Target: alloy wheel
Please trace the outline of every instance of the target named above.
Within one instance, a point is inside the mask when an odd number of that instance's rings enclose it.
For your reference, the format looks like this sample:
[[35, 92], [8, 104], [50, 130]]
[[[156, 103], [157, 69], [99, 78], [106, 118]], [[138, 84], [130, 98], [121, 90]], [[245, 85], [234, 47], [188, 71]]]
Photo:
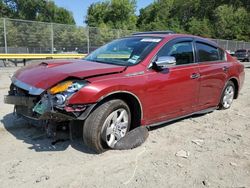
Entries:
[[106, 119], [104, 122], [102, 130], [102, 138], [110, 148], [113, 148], [117, 142], [118, 141], [123, 137], [125, 136], [128, 131], [129, 124], [128, 119], [128, 114], [127, 110], [123, 108], [119, 108], [111, 113]]
[[223, 100], [222, 104], [225, 109], [226, 107], [226, 109], [230, 107], [233, 101], [234, 97], [234, 87], [232, 85], [228, 85], [224, 92]]

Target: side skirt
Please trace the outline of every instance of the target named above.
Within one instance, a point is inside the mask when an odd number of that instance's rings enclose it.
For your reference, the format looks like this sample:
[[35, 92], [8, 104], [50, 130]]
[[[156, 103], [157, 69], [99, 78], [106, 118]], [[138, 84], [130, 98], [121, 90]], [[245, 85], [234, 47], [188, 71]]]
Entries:
[[213, 112], [213, 111], [218, 109], [218, 107], [210, 107], [212, 108], [205, 109], [200, 111], [194, 112], [193, 113], [182, 116], [175, 118], [160, 122], [148, 125], [145, 126], [149, 128], [152, 127], [157, 126], [168, 123], [178, 120], [188, 117], [195, 115], [207, 114], [208, 113]]

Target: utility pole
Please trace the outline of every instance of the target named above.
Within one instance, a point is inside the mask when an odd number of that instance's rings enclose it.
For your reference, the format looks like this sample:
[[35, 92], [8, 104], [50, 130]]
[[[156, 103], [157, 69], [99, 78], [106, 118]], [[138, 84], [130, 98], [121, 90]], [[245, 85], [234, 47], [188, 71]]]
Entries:
[[51, 49], [52, 47], [51, 51], [52, 55], [54, 52], [54, 34], [53, 27], [53, 23], [51, 23]]
[[6, 25], [6, 18], [3, 19], [4, 33], [4, 37], [5, 51], [6, 55], [8, 52], [7, 40], [7, 36]]

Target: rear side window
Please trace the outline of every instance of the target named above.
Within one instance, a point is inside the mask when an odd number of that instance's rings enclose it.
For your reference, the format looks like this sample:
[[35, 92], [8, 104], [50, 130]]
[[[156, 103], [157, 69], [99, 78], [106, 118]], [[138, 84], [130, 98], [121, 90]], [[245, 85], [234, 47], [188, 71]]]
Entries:
[[166, 45], [161, 49], [157, 55], [157, 57], [168, 56], [172, 56], [176, 58], [176, 65], [183, 65], [187, 64], [194, 63], [193, 49], [192, 42], [180, 42], [173, 45]]
[[[219, 53], [219, 49], [215, 47], [211, 46], [210, 45], [198, 42], [196, 42], [196, 47], [198, 55], [199, 61], [200, 62], [215, 61], [222, 60], [222, 54]], [[223, 58], [224, 60], [224, 57]]]

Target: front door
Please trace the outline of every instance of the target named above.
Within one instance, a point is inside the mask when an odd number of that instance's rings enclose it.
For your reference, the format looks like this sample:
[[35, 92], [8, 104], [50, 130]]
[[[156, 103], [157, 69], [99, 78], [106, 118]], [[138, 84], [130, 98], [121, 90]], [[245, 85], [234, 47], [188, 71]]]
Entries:
[[186, 115], [194, 111], [198, 101], [199, 73], [198, 64], [195, 63], [194, 56], [194, 49], [192, 39], [188, 38], [189, 39], [184, 39], [167, 43], [157, 54], [155, 58], [156, 59], [163, 56], [172, 56], [176, 58], [176, 64], [169, 67], [165, 70], [158, 72], [152, 69], [148, 71], [147, 76], [146, 98], [147, 108], [145, 114], [148, 118], [147, 124], [151, 124], [157, 122], [164, 121], [184, 115]]

